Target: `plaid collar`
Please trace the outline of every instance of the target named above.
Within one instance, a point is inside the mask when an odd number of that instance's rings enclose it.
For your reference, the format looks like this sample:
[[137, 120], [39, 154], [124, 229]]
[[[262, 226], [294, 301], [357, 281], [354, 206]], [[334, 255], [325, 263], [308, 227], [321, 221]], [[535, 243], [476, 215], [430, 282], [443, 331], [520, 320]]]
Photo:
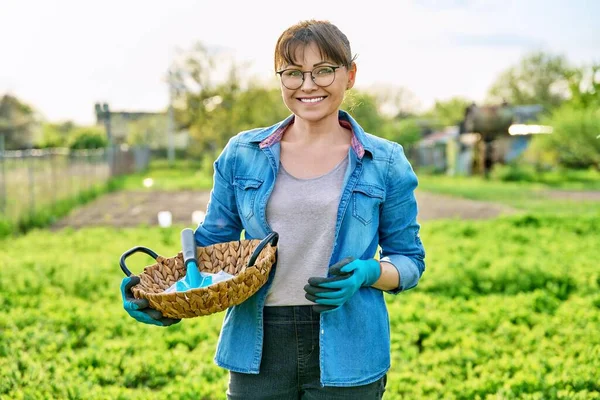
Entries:
[[[286, 131], [294, 122], [294, 118], [291, 118], [288, 123], [284, 123], [279, 127], [270, 135], [268, 137], [261, 141], [259, 145], [261, 149], [264, 148], [269, 147], [281, 141], [282, 136]], [[358, 139], [353, 128], [351, 123], [349, 121], [342, 118], [338, 119], [340, 126], [345, 128], [351, 130], [352, 134], [351, 146], [354, 151], [360, 160], [364, 156], [365, 150], [363, 146]]]

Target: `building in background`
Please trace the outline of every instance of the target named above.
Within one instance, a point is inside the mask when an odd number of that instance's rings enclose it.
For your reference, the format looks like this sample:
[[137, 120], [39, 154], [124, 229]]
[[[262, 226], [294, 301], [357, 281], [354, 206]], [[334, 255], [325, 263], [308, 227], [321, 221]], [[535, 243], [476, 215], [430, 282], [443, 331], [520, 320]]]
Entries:
[[[168, 112], [125, 111], [121, 110], [117, 111], [110, 110], [107, 104], [95, 103], [96, 125], [104, 126], [111, 141], [115, 144], [146, 145], [154, 150], [161, 149], [165, 149], [169, 146], [168, 129]], [[190, 138], [188, 132], [184, 130], [174, 132], [173, 137], [173, 144], [175, 149], [185, 149], [189, 146]]]
[[431, 133], [423, 138], [417, 146], [417, 157], [416, 164], [436, 172], [444, 172], [450, 175], [470, 175], [476, 173], [487, 175], [495, 163], [509, 163], [524, 153], [529, 146], [533, 135], [552, 133], [552, 128], [547, 126], [539, 125], [538, 121], [544, 110], [541, 105], [510, 106], [505, 103], [498, 105], [477, 106], [473, 104], [465, 109], [465, 117], [459, 126], [451, 126]]

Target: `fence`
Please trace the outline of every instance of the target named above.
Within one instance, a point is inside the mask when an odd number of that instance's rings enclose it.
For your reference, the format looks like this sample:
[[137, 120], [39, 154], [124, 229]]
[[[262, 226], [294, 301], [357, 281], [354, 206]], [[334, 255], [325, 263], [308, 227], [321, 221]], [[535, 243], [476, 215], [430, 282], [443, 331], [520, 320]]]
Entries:
[[27, 214], [33, 214], [39, 209], [53, 206], [58, 201], [74, 197], [99, 185], [106, 183], [110, 177], [145, 170], [149, 161], [149, 151], [144, 148], [117, 148], [111, 149], [77, 150], [59, 149], [0, 151], [0, 216], [11, 222], [17, 221]]

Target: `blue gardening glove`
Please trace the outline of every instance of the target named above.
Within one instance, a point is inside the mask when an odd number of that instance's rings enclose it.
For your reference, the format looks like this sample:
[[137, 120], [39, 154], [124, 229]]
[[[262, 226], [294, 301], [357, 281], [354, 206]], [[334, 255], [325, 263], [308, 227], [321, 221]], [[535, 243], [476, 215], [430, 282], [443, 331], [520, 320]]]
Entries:
[[370, 286], [378, 280], [381, 274], [381, 268], [379, 263], [376, 259], [362, 260], [356, 260], [351, 257], [347, 257], [331, 267], [330, 272], [333, 276], [325, 278], [321, 277], [313, 277], [309, 278], [308, 283], [304, 288], [306, 293], [305, 298], [318, 304], [313, 307], [316, 312], [327, 312], [332, 311], [346, 302], [361, 286]]
[[140, 283], [140, 279], [137, 275], [132, 275], [123, 279], [121, 285], [121, 292], [123, 300], [123, 304], [124, 308], [131, 317], [142, 323], [160, 326], [169, 326], [177, 323], [181, 321], [180, 319], [173, 319], [164, 317], [160, 311], [150, 308], [149, 303], [147, 299], [136, 299], [133, 295], [131, 288]]

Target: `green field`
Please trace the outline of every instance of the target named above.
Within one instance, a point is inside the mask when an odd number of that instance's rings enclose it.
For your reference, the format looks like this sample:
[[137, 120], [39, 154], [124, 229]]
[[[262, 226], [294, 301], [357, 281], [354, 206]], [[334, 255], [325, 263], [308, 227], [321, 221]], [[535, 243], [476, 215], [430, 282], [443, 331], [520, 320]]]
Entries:
[[[212, 164], [204, 164], [191, 160], [176, 160], [171, 166], [165, 159], [158, 159], [151, 162], [147, 171], [128, 175], [115, 179], [115, 185], [124, 190], [159, 190], [166, 191], [189, 190], [209, 190], [212, 186]], [[152, 179], [152, 186], [145, 186], [144, 181], [149, 178]]]
[[[427, 252], [427, 269], [418, 288], [397, 296], [387, 296], [391, 322], [392, 362], [385, 399], [600, 399], [600, 277], [598, 239], [600, 232], [600, 214], [576, 217], [527, 215], [482, 222], [437, 221], [423, 224], [422, 236]], [[123, 275], [117, 263], [121, 252], [135, 245], [145, 245], [168, 257], [178, 252], [179, 225], [166, 230], [143, 227], [131, 229], [93, 228], [74, 231], [69, 229], [50, 234], [47, 230], [33, 231], [22, 237], [0, 240], [0, 399], [225, 399], [227, 372], [216, 367], [212, 361], [223, 313], [184, 321], [167, 329], [137, 323], [122, 310], [119, 287]], [[152, 259], [138, 254], [127, 265], [137, 273]]]
[[40, 157], [32, 157], [28, 159], [9, 159], [5, 161], [4, 170], [0, 170], [0, 181], [4, 186], [5, 199], [0, 198], [0, 220], [15, 223], [24, 218], [30, 217], [36, 213], [46, 211], [62, 201], [66, 201], [80, 194], [105, 185], [108, 180], [108, 167], [99, 160], [97, 156], [93, 155], [86, 158], [82, 157], [70, 159], [58, 156], [53, 159]]
[[[552, 200], [546, 194], [549, 189], [598, 190], [599, 183], [589, 173], [554, 177], [535, 183], [493, 181], [419, 174], [420, 190], [506, 204], [526, 214], [483, 222], [441, 221], [422, 223], [422, 236], [427, 252], [427, 269], [418, 288], [397, 296], [387, 296], [392, 332], [392, 362], [385, 399], [600, 399], [600, 269], [598, 239], [600, 232], [600, 202]], [[53, 232], [37, 230], [20, 237], [0, 240], [0, 399], [224, 399], [228, 375], [212, 362], [223, 313], [186, 321], [166, 329], [137, 323], [122, 310], [119, 287], [122, 274], [117, 264], [121, 253], [134, 245], [145, 245], [168, 257], [178, 252], [180, 225], [166, 229], [143, 227], [129, 229], [99, 228]], [[205, 164], [179, 160], [172, 169], [165, 160], [152, 163], [149, 171], [117, 179], [113, 186], [127, 190], [166, 190], [209, 189], [212, 183]], [[131, 270], [139, 272], [151, 259], [139, 254], [127, 262]], [[142, 182], [151, 177], [154, 185], [147, 189]]]
[[600, 192], [600, 172], [587, 172], [579, 173], [575, 171], [561, 175], [549, 175], [541, 182], [508, 182], [497, 180], [488, 180], [478, 177], [452, 177], [441, 175], [418, 174], [419, 182], [419, 190], [475, 200], [496, 202], [507, 205], [520, 211], [548, 214], [577, 215], [597, 215], [600, 211], [600, 203], [597, 199], [569, 200], [558, 196], [553, 198], [550, 192], [560, 195], [561, 191], [592, 192]]

